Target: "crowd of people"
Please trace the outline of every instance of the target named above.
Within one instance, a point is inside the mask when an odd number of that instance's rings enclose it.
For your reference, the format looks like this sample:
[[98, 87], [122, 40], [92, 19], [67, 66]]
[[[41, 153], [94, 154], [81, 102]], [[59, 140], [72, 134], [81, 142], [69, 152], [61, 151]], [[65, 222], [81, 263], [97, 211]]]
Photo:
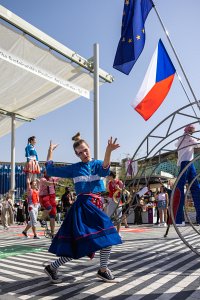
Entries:
[[[73, 149], [80, 162], [65, 166], [55, 166], [53, 162], [53, 152], [59, 146], [50, 142], [48, 151], [45, 171], [41, 174], [37, 152], [35, 148], [36, 136], [29, 137], [25, 153], [27, 161], [24, 170], [27, 175], [26, 180], [27, 188], [26, 199], [13, 205], [12, 200], [12, 190], [6, 195], [0, 205], [1, 223], [6, 230], [15, 222], [19, 225], [26, 225], [22, 233], [25, 238], [29, 238], [28, 231], [32, 229], [34, 239], [40, 239], [37, 230], [37, 222], [39, 218], [42, 226], [49, 220], [52, 241], [49, 251], [58, 257], [55, 261], [45, 267], [44, 271], [53, 283], [58, 283], [62, 281], [58, 274], [58, 268], [69, 261], [86, 256], [93, 258], [96, 251], [100, 251], [100, 264], [96, 275], [106, 282], [112, 282], [116, 279], [108, 267], [108, 263], [112, 247], [122, 243], [120, 231], [122, 223], [127, 229], [129, 226], [127, 220], [130, 208], [134, 207], [135, 218], [133, 223], [138, 225], [142, 224], [142, 212], [145, 206], [151, 205], [156, 208], [157, 219], [156, 224], [166, 227], [169, 222], [168, 208], [171, 194], [171, 187], [165, 187], [160, 181], [160, 188], [153, 193], [149, 186], [136, 190], [128, 191], [121, 180], [117, 178], [116, 173], [110, 170], [111, 153], [120, 147], [116, 139], [109, 138], [103, 161], [92, 159], [88, 143], [77, 133], [73, 138]], [[175, 215], [178, 225], [182, 222], [185, 183], [193, 181], [192, 193], [197, 215], [197, 222], [199, 223], [200, 208], [199, 201], [199, 185], [195, 180], [196, 172], [192, 163], [187, 172], [183, 173], [182, 177], [175, 190]], [[195, 127], [191, 125], [185, 128], [185, 134], [177, 143], [180, 168], [180, 172], [189, 164], [193, 157], [193, 149], [197, 142], [192, 136]], [[72, 178], [74, 183], [74, 191], [66, 185], [65, 191], [61, 198], [56, 202], [56, 188], [59, 184], [61, 178]], [[55, 222], [61, 226], [55, 233]], [[103, 178], [107, 178], [106, 190]], [[43, 213], [38, 217], [39, 209]], [[180, 144], [184, 144], [183, 151]]]

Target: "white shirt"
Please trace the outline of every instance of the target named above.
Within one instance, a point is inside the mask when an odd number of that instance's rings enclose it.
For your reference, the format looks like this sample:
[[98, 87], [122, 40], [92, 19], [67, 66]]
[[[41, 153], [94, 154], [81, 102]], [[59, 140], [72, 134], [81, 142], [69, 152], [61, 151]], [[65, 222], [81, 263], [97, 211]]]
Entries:
[[166, 200], [166, 193], [159, 193], [158, 196], [157, 200], [159, 201], [163, 201]]
[[179, 138], [175, 145], [177, 147], [178, 151], [178, 158], [177, 165], [180, 166], [182, 161], [189, 161], [193, 160], [194, 156], [194, 147], [198, 147], [197, 142], [198, 144], [198, 140], [192, 137], [191, 135], [185, 134], [185, 135]]

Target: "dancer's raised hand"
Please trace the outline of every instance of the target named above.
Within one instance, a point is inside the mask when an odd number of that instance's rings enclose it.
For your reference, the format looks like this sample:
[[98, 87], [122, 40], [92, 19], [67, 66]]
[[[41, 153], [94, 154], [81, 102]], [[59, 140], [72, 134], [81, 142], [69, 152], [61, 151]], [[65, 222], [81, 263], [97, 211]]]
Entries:
[[114, 142], [111, 136], [110, 139], [109, 138], [108, 143], [106, 149], [103, 163], [103, 167], [106, 168], [110, 165], [110, 162], [111, 152], [115, 150], [121, 146], [117, 143], [116, 144], [117, 138], [114, 139]]
[[47, 156], [47, 161], [52, 160], [53, 156], [53, 152], [58, 146], [58, 144], [54, 144], [53, 145], [52, 140], [50, 140], [50, 143]]
[[60, 144], [54, 144], [53, 145], [52, 140], [50, 140], [49, 150], [53, 152], [58, 146]]
[[108, 139], [108, 144], [106, 150], [109, 150], [111, 152], [115, 150], [121, 146], [117, 143], [116, 144], [117, 139], [116, 137], [113, 141], [113, 139], [111, 136], [109, 140]]

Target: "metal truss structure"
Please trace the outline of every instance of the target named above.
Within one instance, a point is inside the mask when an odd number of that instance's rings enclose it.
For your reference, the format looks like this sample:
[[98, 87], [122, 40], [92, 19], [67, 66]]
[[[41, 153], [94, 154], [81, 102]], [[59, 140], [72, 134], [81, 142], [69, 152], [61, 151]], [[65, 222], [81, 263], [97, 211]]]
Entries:
[[[183, 129], [190, 124], [196, 124], [195, 127], [199, 128], [200, 120], [200, 114], [198, 102], [193, 102], [175, 111], [160, 122], [144, 139], [140, 144], [133, 155], [131, 161], [134, 162], [138, 161], [138, 171], [130, 181], [130, 178], [125, 188], [129, 188], [133, 187], [136, 191], [141, 185], [141, 179], [145, 177], [146, 187], [149, 183], [150, 179], [160, 164], [166, 161], [164, 153], [174, 153], [177, 151], [174, 146], [175, 142], [178, 138], [183, 136]], [[185, 198], [184, 210], [187, 223], [185, 227], [178, 227], [175, 222], [173, 211], [173, 198], [175, 189], [181, 176], [193, 162], [197, 162], [200, 158], [198, 154], [193, 161], [189, 164], [177, 178], [173, 187], [170, 203], [170, 213], [175, 230], [183, 242], [193, 251], [200, 256], [200, 228], [196, 222], [196, 218], [192, 217], [186, 204], [186, 200], [192, 184], [195, 181], [192, 181], [188, 188]], [[135, 208], [138, 204], [135, 198], [137, 194], [135, 194], [130, 201], [125, 213], [127, 214]], [[115, 211], [115, 216], [114, 220], [117, 222], [121, 222], [121, 218], [117, 217]], [[127, 178], [127, 173], [123, 181], [126, 182]], [[169, 224], [165, 237], [166, 237], [169, 230]], [[194, 132], [194, 137], [199, 130], [199, 129]], [[199, 177], [200, 173], [196, 176]], [[197, 114], [198, 111], [199, 117]]]

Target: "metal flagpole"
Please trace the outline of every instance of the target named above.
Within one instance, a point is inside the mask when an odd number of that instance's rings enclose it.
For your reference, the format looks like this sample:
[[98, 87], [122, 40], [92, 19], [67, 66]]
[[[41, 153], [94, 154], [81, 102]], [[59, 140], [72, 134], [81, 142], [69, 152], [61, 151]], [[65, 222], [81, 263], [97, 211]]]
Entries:
[[[182, 81], [180, 76], [177, 72], [176, 70], [176, 74], [183, 90], [190, 104], [191, 104], [191, 101], [185, 88]], [[197, 119], [198, 118], [199, 119], [199, 118], [197, 115], [197, 114], [193, 106], [191, 106], [192, 109]], [[199, 125], [200, 123], [200, 119], [199, 121]]]
[[169, 36], [169, 34], [165, 27], [163, 22], [157, 10], [153, 1], [154, 0], [151, 0], [152, 2], [153, 7], [159, 20], [162, 27], [165, 33], [169, 43], [176, 58], [183, 74], [190, 90], [199, 109], [200, 111], [200, 105], [195, 95], [190, 83], [188, 79], [181, 63], [177, 54], [173, 45]]
[[94, 49], [94, 159], [99, 159], [99, 44], [95, 43], [94, 46], [93, 51]]

